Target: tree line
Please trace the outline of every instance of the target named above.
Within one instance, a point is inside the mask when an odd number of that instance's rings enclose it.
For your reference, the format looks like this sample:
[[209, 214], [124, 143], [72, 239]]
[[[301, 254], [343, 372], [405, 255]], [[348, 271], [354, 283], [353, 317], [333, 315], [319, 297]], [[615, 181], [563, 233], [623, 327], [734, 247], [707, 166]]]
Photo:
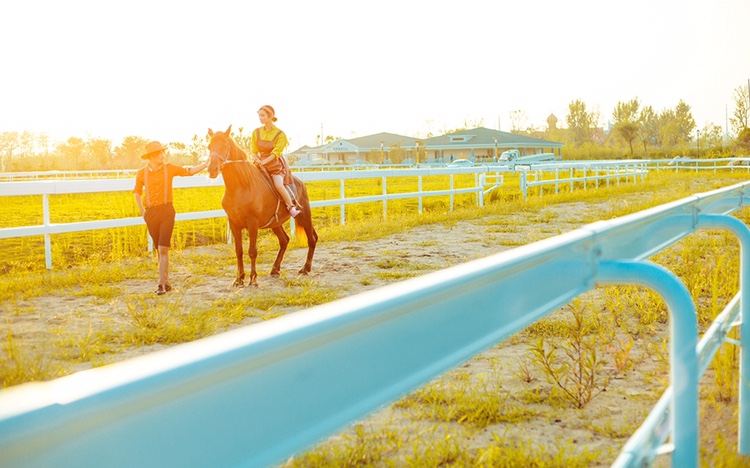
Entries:
[[[672, 157], [678, 155], [697, 157], [750, 156], [750, 89], [747, 85], [736, 88], [734, 98], [735, 108], [731, 119], [731, 131], [724, 131], [721, 126], [710, 122], [701, 129], [697, 128], [689, 105], [680, 99], [675, 107], [657, 111], [635, 98], [617, 103], [611, 115], [611, 127], [605, 128], [597, 126], [601, 119], [598, 111], [589, 109], [582, 100], [574, 100], [569, 104], [564, 127], [550, 121], [547, 129], [541, 129], [528, 125], [525, 113], [520, 110], [511, 112], [511, 132], [565, 143], [565, 159], [607, 159]], [[116, 146], [108, 139], [71, 137], [62, 142], [53, 142], [43, 133], [9, 131], [0, 133], [0, 172], [15, 172], [59, 170], [86, 170], [131, 169], [144, 165], [139, 156], [148, 140], [139, 136], [127, 136]], [[207, 137], [194, 135], [190, 142], [168, 142], [170, 161], [179, 165], [196, 165], [206, 156]], [[239, 145], [246, 148], [250, 147], [250, 134], [240, 127], [233, 135]]]
[[646, 158], [672, 157], [678, 155], [702, 158], [733, 156], [750, 156], [750, 129], [748, 123], [750, 115], [750, 87], [740, 86], [735, 89], [734, 98], [735, 109], [730, 119], [731, 131], [709, 121], [703, 128], [698, 128], [692, 115], [691, 107], [681, 99], [675, 107], [659, 111], [635, 98], [617, 103], [609, 121], [611, 125], [606, 128], [599, 127], [600, 116], [597, 111], [588, 109], [583, 101], [575, 100], [570, 103], [565, 118], [566, 128], [559, 128], [551, 121], [547, 129], [541, 130], [526, 125], [527, 120], [523, 111], [511, 112], [511, 132], [528, 135], [565, 143], [565, 158], [580, 159]]

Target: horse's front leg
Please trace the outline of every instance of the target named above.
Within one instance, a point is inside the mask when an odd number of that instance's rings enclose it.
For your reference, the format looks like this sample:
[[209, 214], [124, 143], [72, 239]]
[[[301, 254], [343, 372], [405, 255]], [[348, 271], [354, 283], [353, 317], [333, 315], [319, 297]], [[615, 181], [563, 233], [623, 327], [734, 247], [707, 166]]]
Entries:
[[271, 271], [271, 276], [278, 277], [280, 274], [281, 268], [281, 264], [283, 260], [289, 241], [289, 237], [281, 225], [272, 229], [274, 233], [277, 237], [279, 244], [279, 250]]
[[250, 259], [251, 267], [249, 285], [258, 286], [257, 281], [256, 261], [257, 257], [257, 244], [258, 230], [257, 226], [252, 226], [248, 228], [249, 242], [248, 255]]
[[238, 287], [244, 286], [245, 273], [244, 268], [243, 250], [242, 241], [242, 228], [230, 222], [230, 229], [232, 234], [235, 251], [237, 267], [237, 272], [236, 277], [233, 283], [233, 286]]

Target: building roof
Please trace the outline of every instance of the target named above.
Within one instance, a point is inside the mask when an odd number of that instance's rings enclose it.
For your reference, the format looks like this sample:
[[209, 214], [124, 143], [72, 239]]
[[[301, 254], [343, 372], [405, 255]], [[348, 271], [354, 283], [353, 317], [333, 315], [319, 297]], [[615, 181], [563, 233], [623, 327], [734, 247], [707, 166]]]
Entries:
[[347, 141], [363, 150], [372, 149], [379, 149], [381, 141], [386, 149], [396, 144], [400, 145], [402, 147], [414, 147], [416, 143], [419, 139], [407, 136], [384, 132], [376, 134], [349, 139]]
[[300, 154], [318, 152], [328, 153], [361, 151], [366, 152], [380, 149], [382, 143], [384, 148], [388, 149], [397, 145], [403, 148], [414, 148], [419, 143], [428, 149], [433, 148], [442, 149], [471, 147], [476, 148], [485, 147], [490, 148], [496, 146], [503, 148], [521, 148], [525, 147], [548, 148], [561, 148], [565, 144], [533, 137], [494, 130], [483, 127], [478, 127], [473, 129], [465, 130], [425, 139], [417, 138], [384, 132], [366, 136], [348, 139], [338, 139], [324, 145], [313, 147], [304, 146], [296, 150], [291, 154]]
[[565, 144], [533, 137], [494, 130], [483, 127], [477, 127], [477, 128], [459, 131], [426, 139], [424, 141], [425, 147], [465, 147], [469, 144], [475, 147], [488, 146], [494, 146], [496, 137], [498, 147], [561, 147]]

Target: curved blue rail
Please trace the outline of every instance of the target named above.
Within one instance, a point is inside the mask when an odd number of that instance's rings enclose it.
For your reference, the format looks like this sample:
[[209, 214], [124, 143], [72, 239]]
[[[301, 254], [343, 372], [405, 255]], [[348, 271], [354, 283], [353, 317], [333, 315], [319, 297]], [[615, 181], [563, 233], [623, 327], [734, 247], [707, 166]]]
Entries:
[[[664, 297], [671, 315], [670, 361], [672, 385], [642, 427], [630, 439], [616, 465], [639, 466], [652, 462], [658, 452], [671, 452], [673, 466], [698, 466], [698, 376], [728, 330], [725, 317], [748, 317], [749, 302], [739, 298], [729, 303], [718, 324], [699, 343], [694, 304], [677, 276], [645, 259], [703, 227], [725, 227], [738, 235], [742, 244], [741, 291], [748, 291], [748, 227], [728, 215], [744, 205], [750, 182], [701, 194], [613, 220], [597, 222], [559, 236], [321, 306], [109, 366], [86, 371], [46, 383], [27, 384], [0, 391], [0, 466], [264, 466], [276, 463], [339, 430], [347, 424], [400, 397], [549, 314], [599, 284], [632, 283], [648, 286]], [[748, 454], [748, 347], [743, 345], [741, 370], [740, 453]]]

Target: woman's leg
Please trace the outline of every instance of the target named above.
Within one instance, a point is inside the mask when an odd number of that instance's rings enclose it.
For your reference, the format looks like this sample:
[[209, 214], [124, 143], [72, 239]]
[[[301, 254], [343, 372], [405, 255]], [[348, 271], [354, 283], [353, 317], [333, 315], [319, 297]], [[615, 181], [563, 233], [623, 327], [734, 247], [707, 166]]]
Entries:
[[282, 198], [286, 206], [288, 207], [292, 205], [292, 201], [290, 196], [283, 184], [283, 176], [275, 173], [272, 177], [277, 191]]
[[283, 175], [277, 174], [273, 174], [272, 177], [277, 191], [280, 195], [292, 217], [296, 217], [300, 212], [298, 208], [293, 205], [290, 194], [289, 194], [284, 186], [283, 181], [284, 178]]

